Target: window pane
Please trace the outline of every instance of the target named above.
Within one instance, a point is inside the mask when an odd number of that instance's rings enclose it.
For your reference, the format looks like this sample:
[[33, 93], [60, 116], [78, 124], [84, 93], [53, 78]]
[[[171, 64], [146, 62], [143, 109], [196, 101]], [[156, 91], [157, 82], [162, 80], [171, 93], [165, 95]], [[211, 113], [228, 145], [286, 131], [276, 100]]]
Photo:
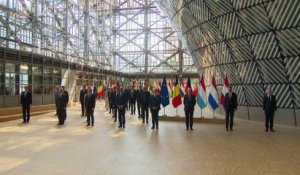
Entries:
[[53, 85], [61, 85], [61, 78], [59, 77], [53, 77]]
[[43, 77], [42, 76], [34, 75], [33, 78], [33, 84], [36, 85], [42, 85], [43, 83]]
[[21, 64], [20, 67], [20, 73], [27, 74], [29, 73], [29, 66], [26, 64]]
[[48, 85], [44, 86], [44, 94], [52, 94], [53, 92], [53, 86], [46, 86]]
[[59, 68], [53, 68], [53, 76], [57, 76], [61, 77], [61, 69]]
[[43, 70], [42, 72], [42, 66], [39, 66], [33, 65], [32, 68], [33, 75], [42, 75]]
[[42, 86], [33, 86], [33, 94], [42, 94]]
[[0, 84], [0, 95], [4, 95], [4, 84]]
[[44, 76], [52, 76], [53, 68], [48, 67], [44, 67]]
[[15, 70], [15, 64], [11, 63], [6, 63], [5, 66], [5, 71], [8, 72], [13, 72], [14, 74]]

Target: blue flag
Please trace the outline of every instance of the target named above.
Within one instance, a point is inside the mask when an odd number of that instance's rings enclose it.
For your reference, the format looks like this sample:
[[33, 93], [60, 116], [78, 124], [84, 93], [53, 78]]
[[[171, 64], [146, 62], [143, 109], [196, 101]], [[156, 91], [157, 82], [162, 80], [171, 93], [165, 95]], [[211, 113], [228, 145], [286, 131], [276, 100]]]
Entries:
[[169, 105], [169, 95], [168, 91], [167, 84], [165, 77], [163, 79], [160, 95], [161, 95], [161, 103], [163, 107], [167, 107], [165, 106]]

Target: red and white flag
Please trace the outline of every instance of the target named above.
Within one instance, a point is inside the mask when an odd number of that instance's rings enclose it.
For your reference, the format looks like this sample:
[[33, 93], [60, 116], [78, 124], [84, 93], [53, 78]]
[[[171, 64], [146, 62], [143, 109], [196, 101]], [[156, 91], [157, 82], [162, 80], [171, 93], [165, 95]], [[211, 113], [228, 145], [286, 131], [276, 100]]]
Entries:
[[225, 75], [224, 82], [222, 90], [221, 99], [221, 103], [224, 107], [225, 97], [226, 93], [230, 92], [229, 91], [228, 89], [229, 83], [229, 79], [228, 81], [227, 75]]

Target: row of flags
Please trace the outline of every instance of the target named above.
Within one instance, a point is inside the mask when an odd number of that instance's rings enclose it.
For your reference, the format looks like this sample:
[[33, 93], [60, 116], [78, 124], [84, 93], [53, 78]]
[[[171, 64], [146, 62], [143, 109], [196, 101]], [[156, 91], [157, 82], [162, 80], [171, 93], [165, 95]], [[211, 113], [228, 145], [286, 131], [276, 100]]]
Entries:
[[[219, 107], [218, 100], [218, 95], [215, 77], [212, 75], [212, 81], [210, 90], [207, 97], [207, 92], [203, 74], [199, 78], [199, 82], [195, 82], [193, 88], [191, 85], [191, 81], [189, 76], [186, 85], [181, 79], [180, 83], [177, 76], [174, 83], [169, 82], [168, 80], [168, 84], [165, 77], [164, 77], [162, 82], [156, 83], [156, 81], [152, 81], [152, 87], [157, 89], [158, 92], [161, 96], [161, 103], [164, 108], [169, 104], [169, 98], [172, 98], [172, 104], [175, 109], [182, 104], [181, 98], [186, 94], [189, 88], [192, 89], [192, 94], [196, 97], [196, 101], [200, 109], [204, 109], [207, 105], [207, 101], [213, 110], [217, 109]], [[220, 99], [221, 104], [224, 105], [225, 95], [228, 91], [229, 81], [226, 74], [224, 79], [224, 83]], [[131, 84], [134, 88], [134, 90], [138, 90], [139, 85], [143, 84], [143, 86], [147, 86], [146, 81], [140, 82], [138, 84], [137, 80], [133, 80]], [[104, 89], [101, 84], [98, 88], [98, 97], [104, 97]], [[116, 82], [111, 85], [114, 86], [119, 86], [118, 82]]]
[[[165, 108], [169, 103], [169, 97], [173, 98], [172, 99], [172, 104], [174, 108], [176, 108], [182, 104], [181, 97], [183, 96], [180, 94], [187, 94], [188, 89], [191, 88], [192, 90], [191, 82], [189, 76], [186, 84], [185, 87], [182, 80], [179, 84], [177, 76], [173, 87], [172, 87], [170, 82], [167, 84], [165, 77], [164, 77], [161, 88], [160, 94], [162, 98], [161, 103]], [[200, 109], [204, 109], [207, 105], [207, 101], [209, 103], [213, 110], [215, 110], [219, 107], [218, 100], [218, 95], [215, 77], [213, 75], [212, 78], [212, 82], [210, 90], [207, 98], [207, 93], [203, 75], [202, 74], [199, 78], [199, 83], [195, 83], [195, 85], [192, 91], [196, 98], [197, 103], [200, 108]], [[223, 106], [224, 106], [225, 94], [228, 93], [229, 80], [228, 79], [225, 75], [224, 82], [220, 101]]]

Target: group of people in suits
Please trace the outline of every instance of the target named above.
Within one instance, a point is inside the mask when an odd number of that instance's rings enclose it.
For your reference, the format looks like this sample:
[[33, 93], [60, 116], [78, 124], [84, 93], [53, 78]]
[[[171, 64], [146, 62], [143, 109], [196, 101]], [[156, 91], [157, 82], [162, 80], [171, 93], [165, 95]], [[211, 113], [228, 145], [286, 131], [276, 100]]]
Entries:
[[142, 123], [149, 124], [149, 107], [152, 114], [152, 125], [153, 123], [152, 129], [158, 129], [158, 115], [160, 108], [160, 96], [157, 92], [157, 89], [153, 89], [150, 93], [146, 87], [140, 86], [138, 90], [135, 90], [133, 86], [129, 88], [129, 86], [125, 86], [125, 88], [118, 86], [109, 89], [108, 97], [109, 105], [109, 112], [113, 114], [114, 122], [119, 121], [119, 128], [125, 128], [126, 119], [125, 115], [126, 109], [130, 111], [134, 115], [136, 111], [136, 105], [137, 103], [138, 114], [138, 118], [142, 118]]
[[[126, 87], [124, 90], [122, 86], [116, 86], [109, 89], [107, 97], [109, 104], [109, 112], [113, 114], [114, 122], [119, 121], [119, 128], [125, 128], [126, 120], [125, 113], [126, 109], [131, 111], [131, 114], [135, 114], [136, 104], [137, 102], [138, 118], [142, 118], [142, 123], [149, 123], [149, 108], [152, 115], [152, 125], [151, 129], [159, 128], [158, 124], [159, 120], [158, 114], [160, 109], [161, 99], [160, 95], [157, 93], [157, 89], [153, 89], [149, 92], [147, 88], [140, 86], [138, 90], [135, 90], [132, 85], [132, 88]], [[80, 92], [81, 116], [87, 116], [87, 126], [94, 126], [94, 111], [97, 97], [90, 86], [83, 86]], [[274, 114], [277, 108], [276, 97], [272, 94], [272, 90], [269, 86], [263, 98], [263, 108], [265, 115], [265, 132], [269, 131], [274, 132], [273, 124], [274, 118]], [[66, 107], [69, 101], [69, 95], [64, 86], [57, 86], [54, 94], [56, 107], [56, 114], [58, 117], [58, 125], [63, 125], [67, 117]], [[237, 95], [232, 91], [232, 87], [228, 86], [228, 91], [225, 95], [224, 107], [225, 111], [226, 127], [226, 131], [233, 131], [234, 114], [237, 109]], [[188, 88], [187, 94], [184, 97], [184, 102], [183, 100], [185, 114], [186, 130], [193, 130], [193, 123], [194, 107], [196, 103], [196, 97], [192, 94], [192, 89]], [[29, 123], [30, 119], [30, 107], [32, 103], [32, 95], [27, 85], [21, 95], [21, 100], [23, 116], [23, 123]]]
[[[270, 128], [271, 133], [275, 131], [273, 127], [274, 115], [275, 112], [277, 108], [276, 98], [272, 93], [271, 87], [268, 87], [265, 94], [263, 98], [263, 108], [265, 115], [265, 131], [268, 132]], [[226, 115], [226, 130], [230, 129], [230, 131], [233, 131], [233, 127], [234, 113], [237, 109], [237, 97], [236, 93], [232, 92], [232, 87], [230, 86], [229, 85], [228, 90], [230, 92], [226, 93], [225, 98], [224, 107]]]

